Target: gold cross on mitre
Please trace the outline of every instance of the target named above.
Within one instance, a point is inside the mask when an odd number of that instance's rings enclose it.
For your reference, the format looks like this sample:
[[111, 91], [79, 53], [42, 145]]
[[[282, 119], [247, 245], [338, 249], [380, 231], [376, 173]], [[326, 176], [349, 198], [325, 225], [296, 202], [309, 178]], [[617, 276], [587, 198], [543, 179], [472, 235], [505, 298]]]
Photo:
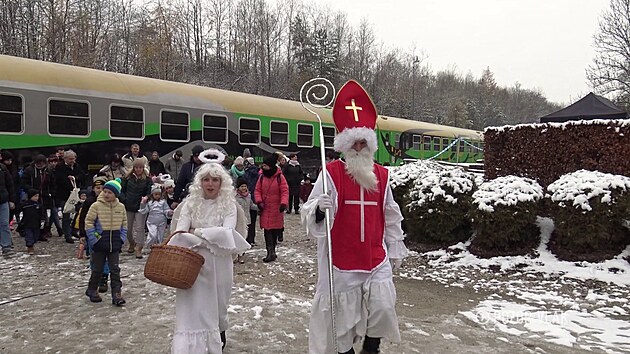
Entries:
[[359, 106], [356, 106], [355, 99], [351, 99], [351, 106], [345, 106], [344, 108], [347, 110], [353, 110], [354, 116], [355, 121], [357, 122], [359, 121], [358, 112], [359, 111], [363, 110], [363, 108]]

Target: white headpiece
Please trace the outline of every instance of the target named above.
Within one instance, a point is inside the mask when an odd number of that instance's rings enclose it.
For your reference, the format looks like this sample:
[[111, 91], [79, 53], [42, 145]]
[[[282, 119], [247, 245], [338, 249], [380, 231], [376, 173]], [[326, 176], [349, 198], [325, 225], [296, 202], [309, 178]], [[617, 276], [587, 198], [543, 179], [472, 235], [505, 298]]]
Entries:
[[206, 163], [215, 163], [220, 164], [224, 161], [225, 157], [225, 153], [224, 155], [220, 150], [210, 148], [201, 152], [198, 157], [201, 162]]
[[165, 181], [170, 180], [172, 179], [170, 175], [171, 174], [163, 174], [159, 175], [159, 178], [162, 183], [167, 182]]

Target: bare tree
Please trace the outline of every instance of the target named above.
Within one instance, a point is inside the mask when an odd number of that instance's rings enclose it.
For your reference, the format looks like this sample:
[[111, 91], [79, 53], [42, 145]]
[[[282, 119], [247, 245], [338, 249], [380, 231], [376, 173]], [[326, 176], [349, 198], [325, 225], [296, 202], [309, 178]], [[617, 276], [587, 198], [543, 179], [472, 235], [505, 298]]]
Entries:
[[597, 53], [592, 65], [587, 70], [587, 75], [589, 80], [595, 89], [602, 93], [607, 94], [611, 93], [624, 96], [630, 96], [630, 0], [611, 0], [610, 7], [601, 17], [599, 23], [599, 31], [594, 37], [594, 45]]

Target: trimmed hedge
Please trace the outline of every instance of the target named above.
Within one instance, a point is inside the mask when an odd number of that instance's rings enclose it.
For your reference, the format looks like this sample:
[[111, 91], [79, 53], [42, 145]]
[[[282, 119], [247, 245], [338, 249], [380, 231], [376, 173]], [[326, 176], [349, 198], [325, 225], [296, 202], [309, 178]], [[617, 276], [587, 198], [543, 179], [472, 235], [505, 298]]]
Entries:
[[410, 190], [411, 201], [407, 204], [407, 215], [406, 224], [410, 240], [420, 243], [449, 245], [468, 240], [472, 233], [467, 214], [471, 207], [472, 195], [475, 185], [473, 174], [465, 172], [460, 169], [450, 169], [441, 171], [433, 171], [426, 174], [414, 183]]
[[630, 120], [593, 120], [589, 121], [575, 121], [564, 123], [548, 123], [486, 128], [484, 132], [484, 163], [486, 180], [501, 176], [513, 175], [535, 179], [543, 186], [547, 186], [564, 174], [583, 169], [592, 170], [621, 175], [630, 176]]
[[624, 225], [624, 220], [630, 216], [630, 178], [616, 175], [580, 170], [562, 177], [548, 186], [548, 196], [551, 201], [555, 230], [550, 240], [549, 247], [559, 258], [572, 261], [582, 260], [591, 261], [601, 261], [618, 255], [630, 242], [630, 232]]
[[522, 255], [530, 253], [537, 248], [540, 241], [540, 231], [536, 224], [536, 220], [540, 201], [544, 196], [542, 187], [535, 180], [514, 176], [506, 176], [482, 183], [473, 195], [473, 208], [470, 213], [474, 233], [469, 250], [474, 254], [484, 257]]

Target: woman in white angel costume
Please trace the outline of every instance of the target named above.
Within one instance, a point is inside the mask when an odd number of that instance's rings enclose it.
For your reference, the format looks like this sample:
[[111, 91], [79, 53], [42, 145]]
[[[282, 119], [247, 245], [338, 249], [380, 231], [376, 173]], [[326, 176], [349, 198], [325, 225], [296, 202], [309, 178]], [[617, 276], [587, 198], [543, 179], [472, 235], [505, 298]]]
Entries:
[[194, 285], [189, 289], [178, 289], [176, 295], [176, 323], [172, 343], [172, 353], [183, 354], [216, 354], [221, 353], [226, 341], [225, 332], [228, 327], [228, 316], [227, 311], [233, 283], [233, 265], [232, 256], [243, 252], [251, 246], [242, 236], [246, 227], [242, 211], [235, 200], [231, 177], [220, 163], [225, 156], [217, 150], [209, 149], [199, 155], [205, 164], [199, 168], [190, 187], [188, 196], [177, 209], [173, 218], [173, 231], [188, 231], [187, 233], [177, 234], [169, 241], [170, 245], [185, 247], [195, 251], [204, 257], [205, 262]]

